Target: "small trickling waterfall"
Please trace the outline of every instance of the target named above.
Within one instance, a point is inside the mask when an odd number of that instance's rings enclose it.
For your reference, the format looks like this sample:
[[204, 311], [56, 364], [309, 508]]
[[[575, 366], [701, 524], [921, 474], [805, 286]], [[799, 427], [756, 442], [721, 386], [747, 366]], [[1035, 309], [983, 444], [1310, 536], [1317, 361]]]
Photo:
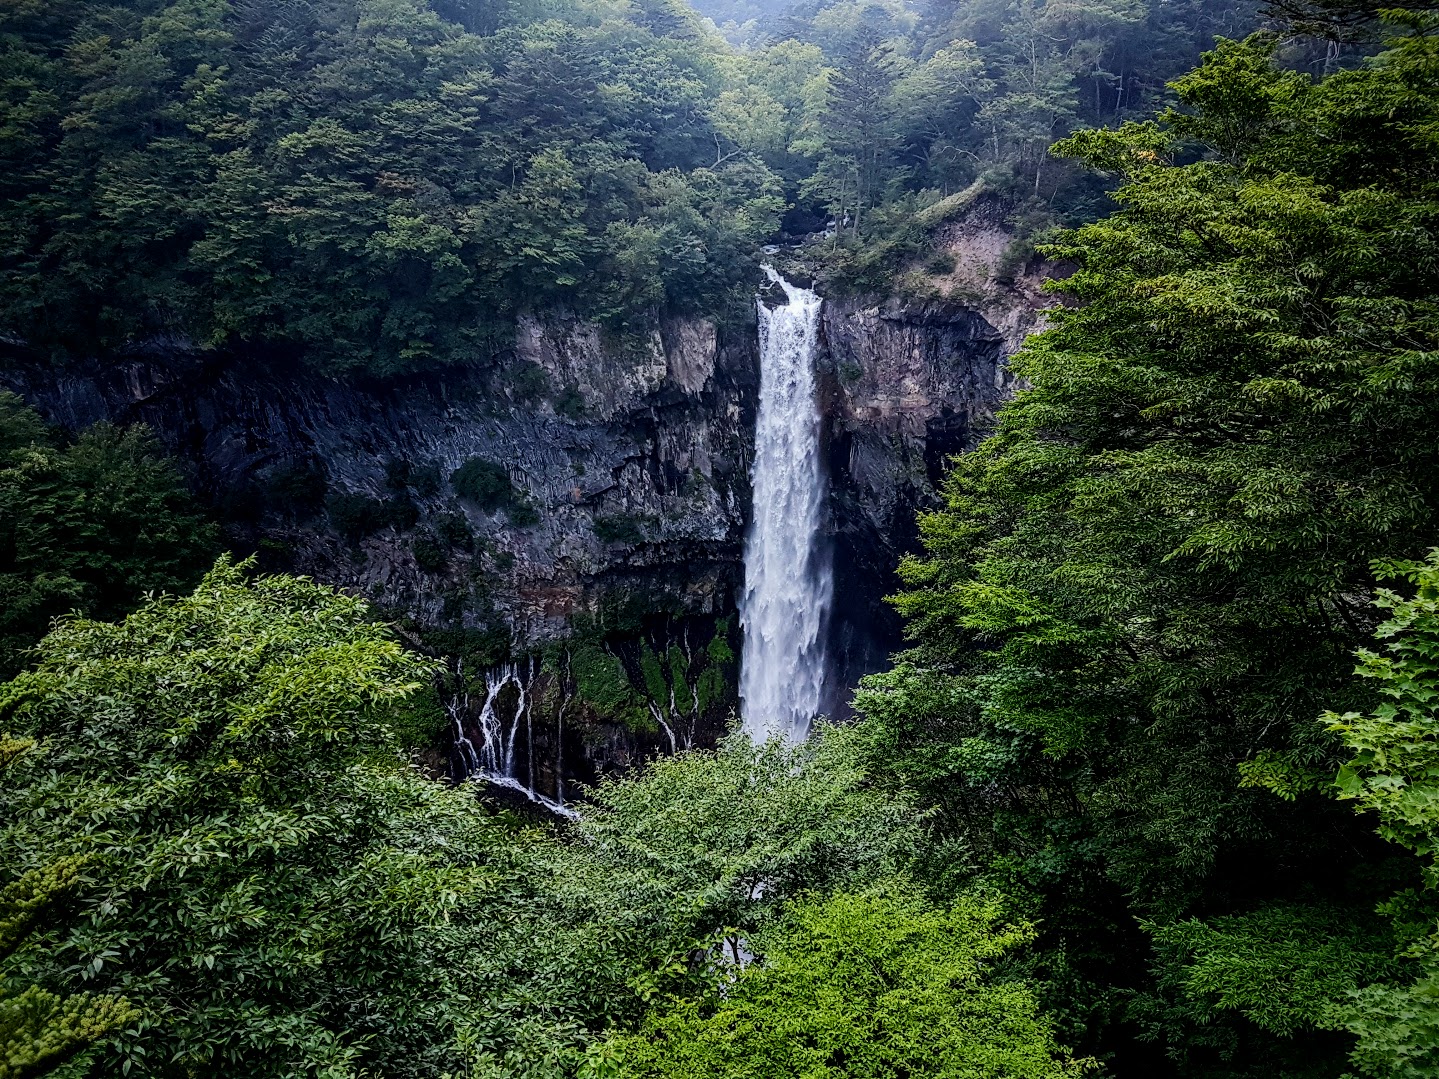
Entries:
[[739, 609], [744, 639], [740, 686], [743, 729], [755, 739], [779, 735], [793, 741], [804, 739], [820, 706], [825, 674], [824, 638], [833, 592], [831, 561], [821, 535], [826, 491], [820, 455], [820, 424], [814, 364], [821, 300], [814, 292], [793, 286], [768, 266], [767, 275], [784, 290], [788, 302], [772, 308], [758, 302], [761, 379], [752, 478], [754, 512], [745, 547], [745, 585]]
[[[558, 801], [539, 793], [536, 788], [532, 713], [533, 691], [539, 665], [533, 656], [516, 661], [502, 664], [484, 672], [485, 694], [475, 725], [480, 739], [478, 747], [466, 731], [466, 721], [473, 713], [469, 692], [462, 693], [448, 701], [448, 709], [454, 729], [456, 761], [464, 779], [480, 776], [489, 782], [518, 791], [531, 800], [563, 816], [574, 817], [575, 812], [563, 803], [563, 780], [559, 779]], [[516, 697], [511, 714], [507, 718], [499, 712], [501, 693], [508, 687], [513, 687]], [[524, 778], [517, 774], [516, 752], [522, 730], [528, 764]]]

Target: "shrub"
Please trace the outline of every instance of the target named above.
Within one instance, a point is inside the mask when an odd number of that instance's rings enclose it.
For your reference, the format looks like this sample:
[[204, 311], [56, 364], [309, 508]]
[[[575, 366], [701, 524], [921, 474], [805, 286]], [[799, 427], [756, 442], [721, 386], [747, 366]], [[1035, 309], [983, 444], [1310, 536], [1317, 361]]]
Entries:
[[506, 512], [511, 524], [517, 527], [528, 527], [539, 523], [541, 518], [537, 509], [526, 497], [516, 495], [513, 499]]
[[582, 641], [571, 652], [571, 666], [579, 696], [590, 705], [601, 718], [618, 722], [631, 730], [652, 732], [657, 729], [645, 706], [641, 696], [632, 685], [620, 658], [609, 652], [598, 641]]
[[638, 544], [644, 540], [643, 525], [648, 521], [644, 518], [627, 515], [607, 515], [597, 517], [594, 522], [594, 531], [597, 538], [606, 543]]
[[413, 538], [411, 545], [412, 554], [419, 569], [427, 573], [437, 573], [448, 567], [448, 553], [445, 547], [436, 536], [428, 532], [421, 532]]
[[429, 464], [416, 468], [412, 468], [409, 477], [409, 485], [416, 495], [425, 498], [433, 497], [439, 493], [442, 485], [440, 470], [437, 465]]
[[927, 273], [936, 276], [944, 276], [954, 272], [956, 265], [956, 258], [951, 252], [940, 250], [934, 252], [925, 260], [924, 268]]
[[514, 497], [514, 489], [507, 472], [502, 465], [484, 458], [473, 457], [461, 464], [451, 475], [451, 482], [457, 494], [488, 512], [493, 512], [507, 506]]
[[407, 492], [383, 502], [383, 513], [384, 523], [403, 531], [413, 528], [419, 519], [419, 508]]
[[323, 466], [313, 459], [287, 465], [273, 472], [268, 479], [268, 500], [283, 510], [298, 516], [312, 516], [324, 503], [328, 486]]
[[538, 364], [523, 360], [508, 369], [508, 380], [512, 399], [519, 403], [530, 403], [544, 396], [549, 391], [549, 377], [544, 368]]
[[462, 513], [450, 512], [440, 515], [435, 522], [435, 528], [439, 539], [451, 547], [467, 551], [473, 550], [474, 536], [467, 519]]
[[386, 504], [363, 493], [343, 492], [328, 497], [325, 506], [332, 526], [347, 542], [356, 543], [387, 525]]
[[586, 407], [584, 398], [576, 385], [570, 384], [565, 386], [553, 400], [553, 407], [556, 414], [572, 420], [578, 419], [584, 414]]

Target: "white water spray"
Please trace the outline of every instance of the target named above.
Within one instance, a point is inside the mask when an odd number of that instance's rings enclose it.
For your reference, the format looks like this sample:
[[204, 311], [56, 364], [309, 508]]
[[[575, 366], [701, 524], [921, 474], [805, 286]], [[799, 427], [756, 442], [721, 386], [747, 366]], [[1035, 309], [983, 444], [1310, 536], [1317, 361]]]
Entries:
[[739, 609], [744, 638], [740, 691], [743, 728], [755, 740], [778, 735], [792, 741], [803, 740], [819, 710], [825, 674], [825, 633], [834, 589], [829, 552], [821, 540], [826, 485], [820, 459], [820, 420], [813, 367], [821, 301], [814, 292], [793, 286], [768, 266], [765, 273], [784, 290], [788, 303], [772, 308], [758, 304], [761, 381], [752, 478], [754, 514], [745, 549], [745, 585]]

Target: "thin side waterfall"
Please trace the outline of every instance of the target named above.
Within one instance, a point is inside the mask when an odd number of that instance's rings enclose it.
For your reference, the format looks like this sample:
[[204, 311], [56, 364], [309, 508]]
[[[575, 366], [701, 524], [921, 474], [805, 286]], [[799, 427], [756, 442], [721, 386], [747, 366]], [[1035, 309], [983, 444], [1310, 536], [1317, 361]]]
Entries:
[[778, 735], [792, 741], [803, 740], [819, 710], [825, 675], [824, 637], [832, 599], [833, 585], [831, 559], [821, 536], [826, 490], [820, 455], [820, 422], [814, 364], [821, 300], [814, 292], [793, 286], [768, 266], [766, 274], [785, 291], [787, 303], [771, 308], [758, 302], [761, 378], [752, 478], [754, 512], [745, 547], [745, 584], [739, 608], [744, 640], [740, 684], [741, 714], [744, 731], [757, 740]]
[[[535, 658], [531, 656], [518, 661], [502, 664], [484, 672], [485, 693], [476, 724], [481, 739], [478, 747], [466, 731], [466, 721], [471, 714], [471, 701], [468, 691], [451, 699], [448, 708], [454, 731], [459, 779], [482, 776], [488, 782], [514, 790], [560, 815], [572, 818], [577, 814], [564, 803], [562, 780], [557, 791], [559, 800], [551, 799], [535, 790], [532, 706], [534, 685], [539, 672]], [[528, 783], [516, 776], [515, 756], [522, 720], [525, 732], [528, 766]], [[507, 720], [497, 712], [502, 692], [510, 686], [516, 698], [513, 713]]]

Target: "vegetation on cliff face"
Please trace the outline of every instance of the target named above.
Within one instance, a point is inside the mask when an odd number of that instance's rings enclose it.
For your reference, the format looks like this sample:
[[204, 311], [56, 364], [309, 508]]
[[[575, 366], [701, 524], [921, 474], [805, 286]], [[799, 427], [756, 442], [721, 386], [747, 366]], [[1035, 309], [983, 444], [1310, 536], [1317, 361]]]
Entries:
[[52, 619], [76, 610], [97, 618], [113, 618], [133, 608], [147, 592], [191, 586], [213, 558], [218, 538], [215, 528], [204, 519], [183, 480], [142, 427], [122, 431], [102, 423], [82, 433], [72, 442], [64, 445], [15, 394], [0, 391], [0, 676], [10, 677], [26, 663], [24, 653], [43, 637]]

